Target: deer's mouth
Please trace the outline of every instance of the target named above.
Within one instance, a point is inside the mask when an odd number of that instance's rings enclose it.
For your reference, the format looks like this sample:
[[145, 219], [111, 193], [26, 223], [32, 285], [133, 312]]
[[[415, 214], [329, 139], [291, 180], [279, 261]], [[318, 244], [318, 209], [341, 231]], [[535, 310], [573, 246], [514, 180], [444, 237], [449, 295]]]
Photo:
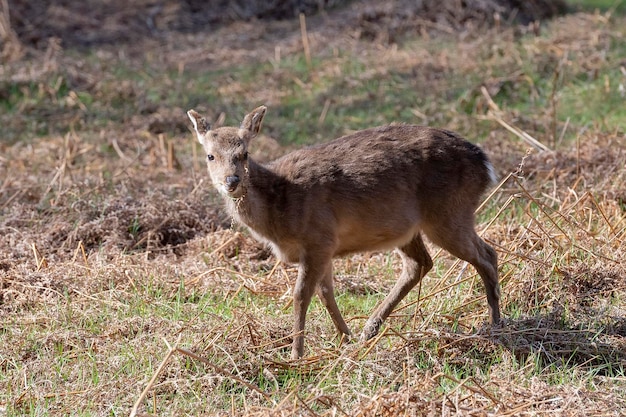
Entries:
[[219, 188], [222, 194], [227, 197], [235, 199], [242, 197], [245, 193], [244, 187], [240, 184], [234, 184], [222, 183]]

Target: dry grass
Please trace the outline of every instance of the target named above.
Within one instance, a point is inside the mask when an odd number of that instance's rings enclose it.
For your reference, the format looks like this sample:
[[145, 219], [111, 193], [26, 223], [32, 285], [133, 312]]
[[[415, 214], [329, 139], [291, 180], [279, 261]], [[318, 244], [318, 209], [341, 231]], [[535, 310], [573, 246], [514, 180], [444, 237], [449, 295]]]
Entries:
[[[540, 101], [541, 88], [519, 72], [503, 78], [494, 73], [497, 68], [513, 69], [527, 58], [515, 55], [523, 49], [534, 62], [561, 63], [574, 75], [606, 69], [612, 41], [624, 36], [606, 16], [579, 14], [552, 23], [544, 36], [521, 39], [518, 28], [498, 29], [501, 36], [494, 42], [490, 30], [473, 32], [464, 47], [453, 50], [390, 48], [386, 32], [374, 37], [358, 37], [330, 15], [326, 32], [321, 19], [308, 24], [314, 68], [301, 80], [304, 93], [336, 73], [352, 55], [366, 63], [366, 71], [343, 79], [357, 90], [362, 81], [415, 70], [415, 90], [427, 85], [439, 94], [449, 81], [439, 75], [480, 72], [482, 89], [472, 87], [462, 100], [447, 107], [415, 108], [414, 116], [435, 124], [446, 113], [452, 128], [477, 135], [476, 125], [489, 123], [490, 134], [483, 144], [503, 178], [478, 213], [480, 233], [499, 251], [505, 323], [497, 328], [485, 325], [487, 310], [480, 279], [472, 269], [434, 248], [435, 268], [389, 319], [379, 337], [367, 343], [339, 341], [321, 304], [313, 303], [308, 318], [307, 357], [295, 363], [288, 361], [291, 323], [290, 295], [295, 267], [280, 263], [220, 213], [181, 107], [192, 99], [181, 94], [180, 105], [154, 106], [146, 91], [191, 91], [201, 81], [186, 75], [210, 61], [224, 69], [281, 58], [270, 78], [247, 101], [266, 100], [277, 107], [292, 94], [282, 85], [300, 73], [286, 66], [290, 58], [302, 54], [300, 22], [275, 22], [280, 39], [264, 39], [257, 24], [241, 23], [207, 34], [173, 36], [160, 50], [152, 40], [123, 50], [129, 57], [123, 68], [141, 70], [144, 62], [161, 62], [171, 74], [118, 75], [105, 62], [122, 60], [106, 46], [94, 52], [103, 59], [66, 51], [52, 40], [41, 53], [27, 48], [25, 58], [2, 66], [3, 82], [17, 84], [22, 99], [2, 122], [8, 133], [22, 126], [31, 136], [0, 142], [0, 415], [127, 415], [135, 404], [138, 415], [345, 415], [356, 416], [437, 415], [514, 415], [611, 416], [624, 414], [626, 378], [626, 143], [623, 132], [599, 122], [585, 126], [556, 117], [559, 94], [546, 102], [551, 111], [530, 113], [507, 107], [502, 92], [511, 90], [510, 100]], [[375, 303], [390, 289], [401, 265], [391, 254], [363, 254], [335, 261], [337, 300], [351, 328], [358, 332]], [[227, 83], [229, 75], [219, 75], [218, 95], [226, 109], [237, 109], [240, 93], [260, 83], [257, 75]], [[351, 105], [348, 95], [329, 102], [326, 123], [336, 108]], [[530, 151], [524, 135], [531, 136], [555, 151]], [[273, 156], [280, 152], [272, 140], [265, 141], [260, 153]], [[608, 100], [620, 79], [617, 75], [604, 90]], [[450, 106], [465, 107], [466, 100], [474, 102], [470, 116]], [[265, 130], [281, 133], [268, 115]], [[322, 100], [314, 118], [322, 129]], [[121, 104], [119, 109], [99, 107], [97, 102]], [[485, 57], [490, 47], [490, 59], [475, 63], [470, 57]], [[157, 55], [142, 61], [141, 49]], [[516, 135], [509, 134], [500, 121], [514, 128]], [[315, 59], [326, 59], [327, 65], [315, 67]]]

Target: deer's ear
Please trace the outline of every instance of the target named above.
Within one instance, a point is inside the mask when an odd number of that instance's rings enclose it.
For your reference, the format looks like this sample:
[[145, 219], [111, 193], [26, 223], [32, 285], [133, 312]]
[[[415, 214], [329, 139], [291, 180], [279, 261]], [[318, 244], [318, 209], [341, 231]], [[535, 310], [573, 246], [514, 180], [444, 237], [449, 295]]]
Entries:
[[188, 116], [192, 122], [195, 130], [198, 136], [199, 141], [202, 135], [203, 136], [211, 129], [210, 124], [206, 121], [207, 120], [194, 110], [192, 109], [187, 112]]
[[256, 108], [245, 116], [240, 126], [240, 136], [243, 137], [246, 131], [250, 133], [252, 137], [256, 136], [260, 131], [263, 119], [267, 110], [267, 107], [262, 105]]

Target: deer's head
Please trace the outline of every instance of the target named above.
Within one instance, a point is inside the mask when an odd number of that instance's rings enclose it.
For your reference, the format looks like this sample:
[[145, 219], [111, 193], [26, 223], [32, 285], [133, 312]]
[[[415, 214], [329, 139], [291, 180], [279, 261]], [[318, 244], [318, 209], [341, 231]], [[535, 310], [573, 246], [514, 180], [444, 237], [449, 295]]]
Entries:
[[248, 143], [259, 133], [263, 119], [267, 109], [265, 106], [259, 106], [245, 116], [239, 128], [233, 127], [220, 127], [213, 130], [204, 117], [191, 109], [187, 113], [192, 122], [198, 139], [206, 152], [208, 172], [215, 187], [224, 196], [236, 199], [245, 195], [248, 182]]

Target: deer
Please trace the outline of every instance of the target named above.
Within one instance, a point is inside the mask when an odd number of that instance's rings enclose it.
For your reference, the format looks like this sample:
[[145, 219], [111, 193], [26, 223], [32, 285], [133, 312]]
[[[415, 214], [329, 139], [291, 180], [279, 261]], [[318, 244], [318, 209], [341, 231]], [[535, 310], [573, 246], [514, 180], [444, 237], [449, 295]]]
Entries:
[[491, 322], [495, 325], [500, 322], [497, 252], [479, 236], [475, 229], [475, 213], [482, 195], [496, 180], [494, 168], [483, 150], [452, 131], [408, 124], [393, 124], [358, 131], [331, 141], [296, 150], [266, 164], [259, 164], [249, 157], [248, 146], [259, 133], [268, 107], [261, 105], [245, 115], [239, 127], [222, 126], [212, 129], [210, 123], [192, 108], [187, 112], [198, 140], [206, 152], [208, 172], [213, 185], [224, 200], [227, 212], [235, 221], [246, 226], [256, 239], [269, 245], [278, 259], [288, 263], [298, 263], [298, 273], [293, 289], [293, 326], [291, 360], [298, 360], [304, 353], [306, 314], [313, 296], [317, 294], [341, 336], [351, 339], [351, 332], [343, 318], [334, 297], [332, 259], [351, 254], [395, 249], [402, 260], [402, 271], [392, 289], [374, 310], [365, 323], [360, 339], [366, 341], [377, 335], [384, 321], [405, 296], [416, 286], [434, 265], [421, 235], [475, 268], [484, 284]]

